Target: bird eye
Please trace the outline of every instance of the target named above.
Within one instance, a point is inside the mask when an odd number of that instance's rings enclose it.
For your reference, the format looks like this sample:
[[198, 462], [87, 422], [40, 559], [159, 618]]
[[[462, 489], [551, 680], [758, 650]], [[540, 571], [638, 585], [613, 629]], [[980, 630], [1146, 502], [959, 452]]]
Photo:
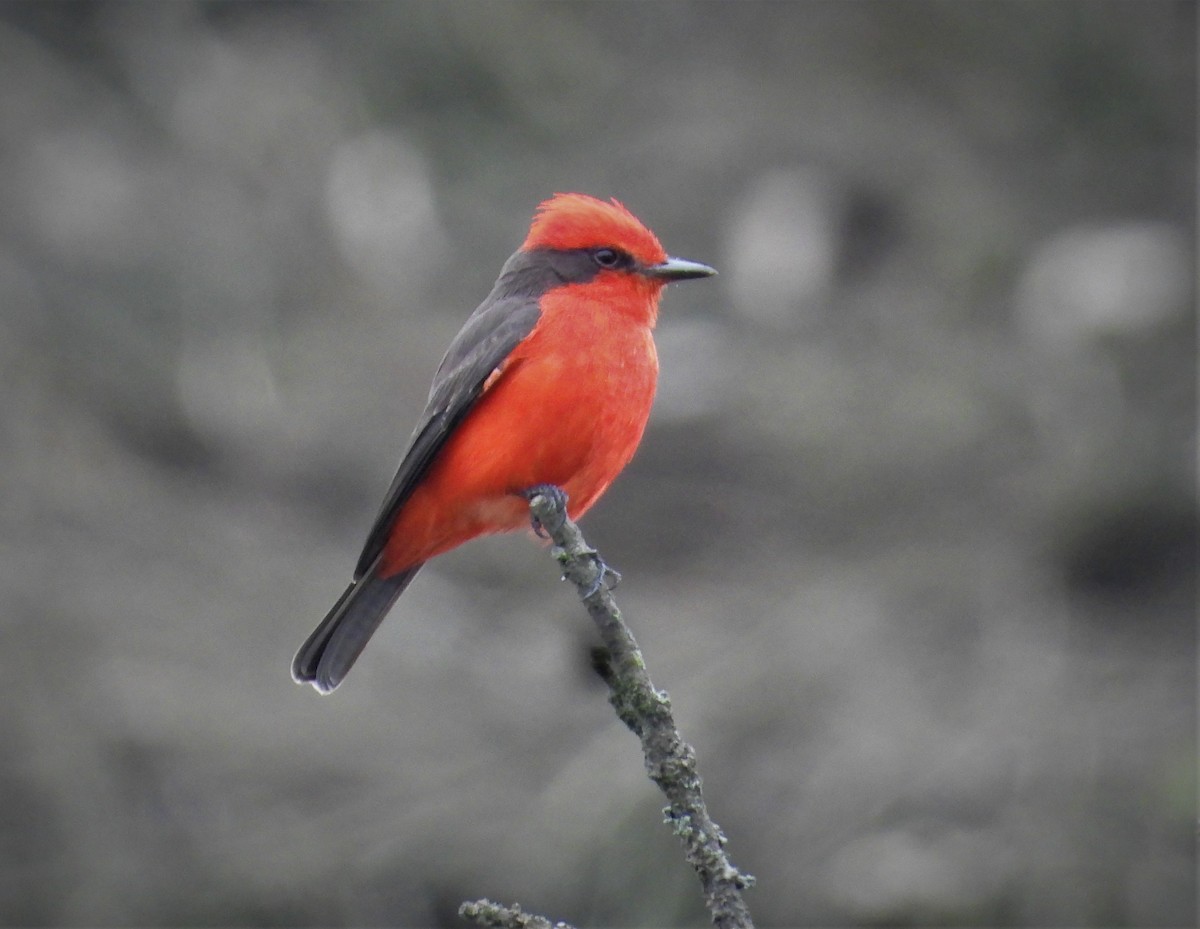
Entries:
[[623, 256], [620, 252], [610, 248], [601, 248], [593, 251], [593, 259], [603, 268], [610, 269], [615, 268], [621, 265]]

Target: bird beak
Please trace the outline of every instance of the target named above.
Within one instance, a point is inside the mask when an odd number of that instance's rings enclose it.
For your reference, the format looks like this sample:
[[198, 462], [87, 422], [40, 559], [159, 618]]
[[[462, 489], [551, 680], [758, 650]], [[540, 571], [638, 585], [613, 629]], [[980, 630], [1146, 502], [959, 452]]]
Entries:
[[716, 270], [708, 265], [679, 258], [668, 258], [665, 262], [644, 268], [642, 273], [649, 277], [667, 282], [703, 278], [717, 274]]

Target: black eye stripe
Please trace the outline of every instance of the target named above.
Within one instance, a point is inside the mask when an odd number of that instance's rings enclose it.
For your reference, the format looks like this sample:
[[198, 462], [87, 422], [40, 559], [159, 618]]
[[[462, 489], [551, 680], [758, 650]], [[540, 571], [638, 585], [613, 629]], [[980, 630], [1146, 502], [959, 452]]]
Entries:
[[628, 252], [608, 246], [594, 246], [570, 250], [536, 249], [519, 251], [511, 257], [504, 267], [492, 293], [495, 298], [518, 295], [536, 297], [550, 289], [564, 284], [587, 283], [601, 273], [612, 271], [636, 271], [638, 264]]

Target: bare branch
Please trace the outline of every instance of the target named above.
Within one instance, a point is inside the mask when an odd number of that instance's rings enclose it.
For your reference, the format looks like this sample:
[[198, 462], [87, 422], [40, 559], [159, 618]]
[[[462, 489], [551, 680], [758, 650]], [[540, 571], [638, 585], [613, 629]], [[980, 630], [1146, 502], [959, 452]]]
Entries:
[[[535, 488], [529, 503], [535, 526], [555, 542], [552, 551], [563, 569], [563, 577], [575, 585], [595, 625], [608, 652], [596, 665], [610, 688], [610, 701], [622, 722], [640, 738], [648, 774], [668, 799], [663, 815], [684, 846], [686, 859], [697, 872], [712, 921], [720, 929], [753, 929], [752, 919], [740, 892], [754, 884], [754, 877], [735, 868], [724, 851], [726, 837], [707, 812], [693, 748], [682, 739], [676, 727], [667, 694], [654, 688], [638, 645], [621, 616], [605, 580], [619, 578], [587, 544], [577, 526], [567, 517], [565, 496], [555, 488]], [[523, 912], [519, 906], [506, 907], [485, 899], [461, 905], [459, 915], [482, 926], [503, 929], [571, 929], [566, 923], [552, 923], [544, 917]]]
[[477, 901], [463, 903], [458, 910], [460, 917], [490, 929], [574, 929], [570, 924], [562, 922], [551, 923], [547, 918], [534, 914], [524, 912], [519, 905], [505, 906], [484, 898]]
[[682, 739], [675, 724], [668, 695], [654, 688], [639, 648], [604, 581], [612, 572], [587, 544], [577, 526], [567, 517], [563, 500], [541, 492], [530, 499], [531, 512], [556, 545], [553, 550], [567, 580], [575, 584], [610, 656], [605, 677], [611, 691], [610, 700], [621, 720], [641, 739], [647, 772], [669, 801], [663, 815], [685, 847], [686, 857], [699, 876], [707, 908], [718, 929], [746, 929], [753, 924], [741, 891], [753, 885], [754, 878], [734, 867], [725, 852], [726, 837], [707, 812], [693, 748]]

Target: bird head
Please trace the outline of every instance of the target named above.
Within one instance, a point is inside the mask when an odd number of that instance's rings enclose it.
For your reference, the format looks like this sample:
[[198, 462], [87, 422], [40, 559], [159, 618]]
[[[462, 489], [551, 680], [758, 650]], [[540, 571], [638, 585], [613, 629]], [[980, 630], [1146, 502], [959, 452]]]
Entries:
[[535, 215], [528, 235], [522, 246], [522, 251], [546, 250], [589, 253], [599, 273], [613, 272], [637, 275], [657, 289], [672, 281], [706, 277], [717, 273], [711, 267], [695, 262], [669, 257], [656, 236], [616, 199], [607, 202], [580, 193], [560, 193], [541, 203]]

